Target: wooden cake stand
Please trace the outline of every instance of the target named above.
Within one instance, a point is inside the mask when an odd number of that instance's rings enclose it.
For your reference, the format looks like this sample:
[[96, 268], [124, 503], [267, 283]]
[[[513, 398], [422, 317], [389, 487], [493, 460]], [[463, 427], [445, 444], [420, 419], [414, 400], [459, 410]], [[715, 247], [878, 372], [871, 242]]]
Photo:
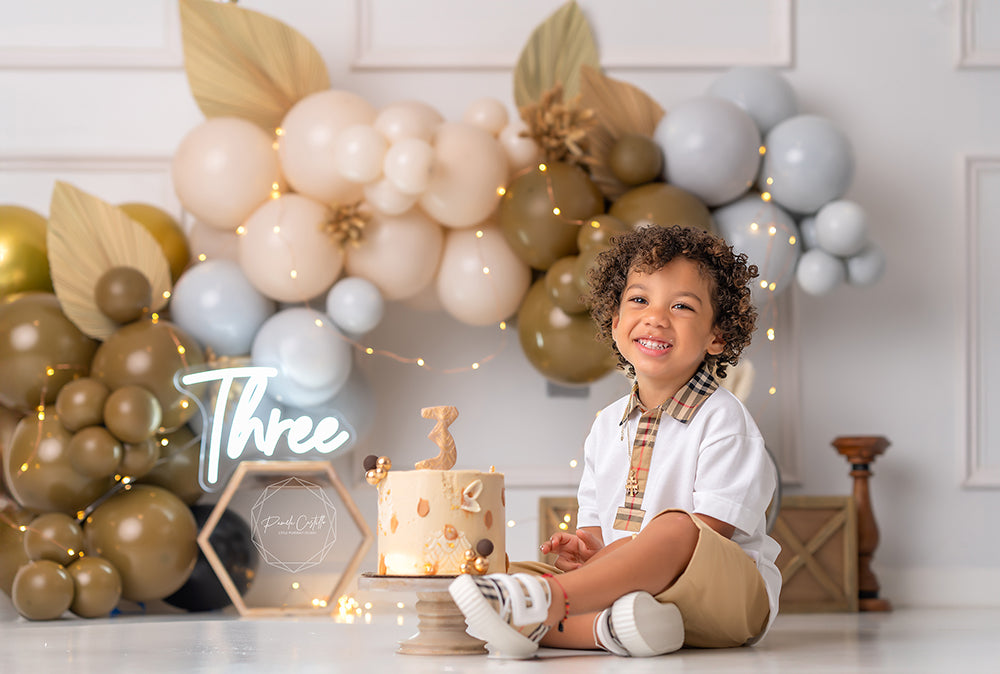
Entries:
[[359, 590], [406, 592], [416, 592], [417, 633], [408, 639], [400, 642], [396, 652], [405, 654], [424, 655], [473, 655], [486, 653], [485, 642], [470, 636], [466, 632], [465, 619], [448, 592], [448, 587], [455, 577], [433, 577], [382, 576], [369, 573], [360, 575], [358, 583]]

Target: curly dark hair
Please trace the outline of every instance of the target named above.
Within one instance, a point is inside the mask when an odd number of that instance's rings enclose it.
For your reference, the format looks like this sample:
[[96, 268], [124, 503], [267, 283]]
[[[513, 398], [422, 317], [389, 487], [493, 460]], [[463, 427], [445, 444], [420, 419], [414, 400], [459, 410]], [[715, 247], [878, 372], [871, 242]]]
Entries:
[[590, 292], [585, 299], [598, 330], [598, 338], [612, 346], [622, 368], [630, 378], [635, 376], [634, 368], [621, 354], [612, 338], [612, 321], [617, 315], [629, 272], [634, 270], [649, 273], [655, 272], [677, 257], [686, 258], [698, 264], [704, 277], [709, 281], [715, 325], [726, 346], [718, 356], [707, 355], [706, 360], [719, 378], [725, 378], [727, 365], [736, 365], [742, 351], [750, 342], [756, 324], [757, 312], [752, 300], [749, 282], [759, 274], [756, 265], [747, 265], [748, 257], [742, 253], [737, 254], [722, 238], [700, 229], [677, 226], [666, 227], [650, 225], [611, 238], [611, 247], [597, 256], [595, 265], [588, 274]]

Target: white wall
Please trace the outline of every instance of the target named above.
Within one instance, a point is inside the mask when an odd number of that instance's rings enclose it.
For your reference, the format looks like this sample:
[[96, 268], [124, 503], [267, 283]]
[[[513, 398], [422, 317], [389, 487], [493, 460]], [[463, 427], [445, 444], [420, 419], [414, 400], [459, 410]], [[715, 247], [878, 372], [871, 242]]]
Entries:
[[[791, 291], [782, 309], [778, 346], [755, 345], [759, 387], [780, 383], [776, 397], [755, 393], [752, 406], [787, 471], [788, 493], [850, 494], [848, 466], [829, 444], [838, 435], [885, 435], [893, 445], [874, 465], [873, 500], [882, 535], [875, 566], [885, 596], [898, 605], [999, 604], [1000, 550], [992, 514], [1000, 505], [1000, 487], [963, 487], [970, 471], [967, 385], [966, 156], [1000, 156], [1000, 69], [959, 67], [961, 5], [958, 0], [805, 0], [601, 3], [581, 1], [591, 19], [608, 74], [641, 87], [667, 108], [701, 93], [727, 66], [761, 61], [778, 65], [799, 94], [801, 110], [827, 116], [845, 132], [855, 149], [856, 173], [847, 197], [864, 205], [889, 264], [885, 278], [871, 289], [843, 288], [821, 299]], [[202, 119], [190, 95], [182, 66], [175, 2], [102, 0], [44, 3], [62, 12], [2, 0], [0, 28], [0, 203], [17, 203], [46, 213], [54, 179], [67, 180], [111, 202], [149, 201], [181, 215], [169, 179], [169, 159], [182, 136]], [[383, 324], [366, 339], [380, 348], [424, 358], [442, 368], [465, 365], [498, 351], [494, 361], [475, 372], [447, 375], [381, 358], [358, 358], [370, 384], [378, 417], [362, 448], [336, 462], [338, 472], [356, 482], [364, 453], [388, 454], [404, 464], [433, 453], [419, 407], [455, 403], [462, 413], [454, 428], [462, 466], [504, 470], [509, 478], [508, 516], [519, 523], [509, 531], [511, 559], [533, 556], [538, 495], [572, 494], [576, 473], [571, 467], [595, 411], [625, 390], [624, 379], [614, 374], [591, 386], [586, 397], [553, 396], [520, 352], [515, 331], [468, 328], [438, 314], [394, 305]], [[427, 0], [425, 17], [396, 23], [389, 0], [312, 1], [245, 0], [239, 5], [273, 15], [305, 34], [324, 55], [334, 87], [359, 92], [377, 106], [408, 98], [425, 100], [453, 120], [476, 98], [492, 96], [512, 105], [510, 65], [536, 24], [561, 4], [558, 0], [519, 0], [502, 3]], [[991, 56], [1000, 28], [997, 2], [970, 2], [978, 8], [978, 54]], [[357, 480], [356, 499], [373, 521], [374, 493]], [[988, 447], [976, 456], [994, 468]]]

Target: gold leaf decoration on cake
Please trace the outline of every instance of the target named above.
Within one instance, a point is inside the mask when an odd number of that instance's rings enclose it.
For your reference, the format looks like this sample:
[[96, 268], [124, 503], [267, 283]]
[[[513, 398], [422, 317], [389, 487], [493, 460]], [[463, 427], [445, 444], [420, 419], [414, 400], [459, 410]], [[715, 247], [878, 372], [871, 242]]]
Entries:
[[481, 511], [481, 507], [477, 500], [483, 490], [483, 484], [481, 480], [477, 479], [464, 488], [462, 495], [462, 503], [460, 507], [463, 510], [474, 513]]
[[143, 226], [129, 218], [124, 211], [65, 182], [56, 181], [50, 205], [50, 219], [47, 231], [47, 247], [54, 289], [64, 313], [82, 332], [95, 339], [104, 340], [119, 328], [119, 324], [103, 314], [98, 307], [94, 289], [105, 272], [116, 267], [131, 267], [140, 271], [149, 281], [152, 291], [152, 311], [158, 311], [166, 305], [171, 288], [169, 264], [159, 243]]
[[292, 106], [306, 95], [331, 88], [328, 73], [320, 54], [308, 39], [284, 23], [258, 12], [209, 0], [180, 0], [180, 9], [185, 67], [191, 92], [205, 117], [233, 116], [249, 120], [270, 132], [274, 131]]
[[454, 466], [457, 459], [457, 452], [454, 439], [447, 429], [459, 415], [456, 407], [452, 406], [437, 406], [420, 409], [422, 418], [438, 420], [428, 436], [439, 447], [439, 453], [435, 458], [418, 461], [415, 465], [416, 469], [450, 470]]
[[583, 65], [581, 69], [581, 106], [595, 112], [597, 124], [588, 128], [587, 135], [589, 155], [595, 160], [590, 169], [591, 177], [607, 198], [615, 200], [630, 188], [616, 178], [608, 166], [607, 158], [616, 141], [625, 134], [632, 133], [651, 136], [665, 113], [662, 107], [646, 93], [633, 85], [607, 77], [595, 69]]
[[520, 108], [539, 100], [544, 93], [560, 83], [568, 97], [574, 97], [580, 88], [580, 66], [585, 65], [599, 67], [598, 51], [590, 26], [576, 2], [571, 1], [562, 6], [534, 30], [523, 48], [513, 74], [515, 104]]

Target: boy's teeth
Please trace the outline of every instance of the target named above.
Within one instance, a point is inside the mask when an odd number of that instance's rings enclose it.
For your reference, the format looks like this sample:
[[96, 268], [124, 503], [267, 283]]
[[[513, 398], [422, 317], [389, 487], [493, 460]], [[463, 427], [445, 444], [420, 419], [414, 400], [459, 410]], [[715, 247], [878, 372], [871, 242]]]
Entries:
[[641, 339], [637, 340], [641, 345], [647, 348], [654, 349], [666, 349], [669, 345], [666, 343]]

